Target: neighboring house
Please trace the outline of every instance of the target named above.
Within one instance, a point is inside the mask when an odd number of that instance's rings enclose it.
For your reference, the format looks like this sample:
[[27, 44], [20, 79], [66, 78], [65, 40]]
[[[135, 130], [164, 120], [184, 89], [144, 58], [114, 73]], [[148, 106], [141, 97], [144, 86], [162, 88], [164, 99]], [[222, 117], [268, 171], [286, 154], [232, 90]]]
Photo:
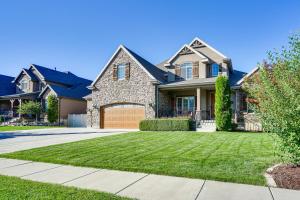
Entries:
[[238, 82], [247, 74], [233, 68], [231, 59], [227, 57], [203, 41], [196, 37], [190, 44], [186, 44], [181, 48], [170, 58], [156, 66], [152, 64], [123, 45], [119, 46], [101, 72], [91, 85], [92, 94], [86, 97], [88, 104], [87, 123], [89, 127], [104, 128], [138, 128], [139, 121], [146, 118], [189, 116], [197, 120], [199, 126], [201, 126], [201, 122], [214, 122], [215, 115], [214, 111], [215, 101], [215, 85], [216, 79], [219, 74], [229, 77], [232, 90], [232, 96], [234, 116], [236, 121], [239, 117], [243, 103], [241, 103], [240, 92], [241, 84]]
[[[59, 118], [60, 122], [65, 122], [67, 118], [68, 114], [77, 114], [86, 113], [86, 101], [82, 98], [91, 92], [86, 87], [91, 84], [92, 81], [79, 77], [70, 72], [62, 72], [33, 64], [27, 69], [22, 69], [18, 76], [14, 78], [10, 77], [6, 78], [5, 87], [0, 86], [0, 108], [2, 108], [2, 113], [7, 113], [12, 117], [18, 116], [16, 112], [17, 108], [24, 102], [32, 100], [41, 102], [42, 106], [46, 111], [47, 103], [47, 95], [52, 94], [58, 98], [59, 104]], [[1, 76], [1, 83], [4, 81]]]

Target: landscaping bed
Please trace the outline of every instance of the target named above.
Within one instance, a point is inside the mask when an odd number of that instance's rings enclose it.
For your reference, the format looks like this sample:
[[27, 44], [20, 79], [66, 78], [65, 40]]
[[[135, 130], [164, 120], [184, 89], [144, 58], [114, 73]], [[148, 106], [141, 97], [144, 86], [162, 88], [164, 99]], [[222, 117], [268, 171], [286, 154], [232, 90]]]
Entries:
[[2, 157], [65, 164], [90, 167], [111, 169], [167, 175], [185, 177], [223, 181], [261, 185], [265, 185], [266, 181], [263, 175], [266, 169], [279, 161], [275, 155], [274, 139], [269, 134], [261, 133], [248, 133], [236, 132], [232, 133], [222, 132], [213, 133], [181, 132], [171, 131], [173, 132], [135, 132], [111, 136], [64, 144], [56, 145], [0, 155]]
[[290, 189], [300, 190], [300, 166], [285, 165], [281, 165], [276, 167], [272, 170], [271, 174], [278, 187]]

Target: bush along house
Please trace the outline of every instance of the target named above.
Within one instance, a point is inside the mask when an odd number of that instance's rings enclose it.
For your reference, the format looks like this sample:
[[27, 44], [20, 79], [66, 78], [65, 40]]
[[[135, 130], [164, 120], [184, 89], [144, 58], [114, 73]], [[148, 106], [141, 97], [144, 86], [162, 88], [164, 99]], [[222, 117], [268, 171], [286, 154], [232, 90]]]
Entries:
[[[12, 120], [21, 117], [17, 112], [18, 107], [22, 106], [22, 103], [29, 101], [37, 101], [41, 103], [44, 111], [47, 111], [47, 97], [51, 94], [57, 97], [58, 101], [58, 121], [62, 124], [66, 124], [68, 114], [79, 114], [86, 113], [86, 101], [82, 98], [90, 93], [87, 87], [92, 81], [79, 77], [70, 72], [63, 72], [33, 64], [27, 69], [22, 69], [18, 76], [14, 78], [1, 75], [0, 98], [0, 115], [8, 117]], [[40, 120], [47, 121], [47, 117], [42, 113]]]
[[189, 44], [183, 45], [174, 55], [157, 65], [152, 64], [125, 46], [120, 45], [104, 67], [98, 76], [88, 88], [93, 92], [86, 97], [87, 103], [87, 123], [89, 127], [102, 128], [138, 128], [140, 120], [145, 119], [168, 117], [190, 117], [197, 121], [197, 128], [200, 129], [204, 127], [211, 130], [215, 129], [215, 83], [218, 75], [227, 76], [229, 79], [232, 92], [232, 99], [233, 121], [245, 127], [242, 113], [247, 113], [247, 107], [243, 97], [244, 95], [241, 89], [242, 80], [246, 73], [234, 69], [230, 58], [221, 53], [217, 50], [198, 38], [196, 38]]

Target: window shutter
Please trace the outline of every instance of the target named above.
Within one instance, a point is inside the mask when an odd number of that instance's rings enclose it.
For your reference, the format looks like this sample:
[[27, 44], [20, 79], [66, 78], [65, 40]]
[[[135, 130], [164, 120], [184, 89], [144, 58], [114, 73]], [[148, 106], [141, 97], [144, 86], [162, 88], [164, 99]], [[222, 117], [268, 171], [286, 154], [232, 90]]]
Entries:
[[129, 80], [130, 76], [130, 63], [126, 63], [125, 68], [125, 79], [128, 80]]
[[199, 61], [195, 61], [197, 62], [193, 62], [193, 77], [195, 78], [199, 78]]
[[181, 74], [181, 70], [180, 65], [176, 64], [175, 67], [175, 71], [176, 79], [180, 79]]
[[113, 80], [116, 81], [117, 79], [117, 66], [115, 63], [113, 66]]

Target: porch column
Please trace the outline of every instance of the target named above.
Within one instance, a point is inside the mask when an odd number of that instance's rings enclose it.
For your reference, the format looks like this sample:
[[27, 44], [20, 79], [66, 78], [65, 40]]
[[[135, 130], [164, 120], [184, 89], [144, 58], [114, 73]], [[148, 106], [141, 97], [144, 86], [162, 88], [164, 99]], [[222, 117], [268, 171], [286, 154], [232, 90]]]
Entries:
[[197, 102], [196, 111], [198, 112], [202, 111], [200, 109], [200, 103], [201, 103], [200, 99], [201, 89], [199, 88], [196, 89], [197, 93]]
[[11, 107], [11, 111], [13, 111], [13, 107], [15, 99], [10, 99]]
[[[21, 108], [22, 104], [22, 99], [18, 99], [19, 103], [19, 108]], [[21, 118], [21, 113], [19, 113], [19, 118]]]

